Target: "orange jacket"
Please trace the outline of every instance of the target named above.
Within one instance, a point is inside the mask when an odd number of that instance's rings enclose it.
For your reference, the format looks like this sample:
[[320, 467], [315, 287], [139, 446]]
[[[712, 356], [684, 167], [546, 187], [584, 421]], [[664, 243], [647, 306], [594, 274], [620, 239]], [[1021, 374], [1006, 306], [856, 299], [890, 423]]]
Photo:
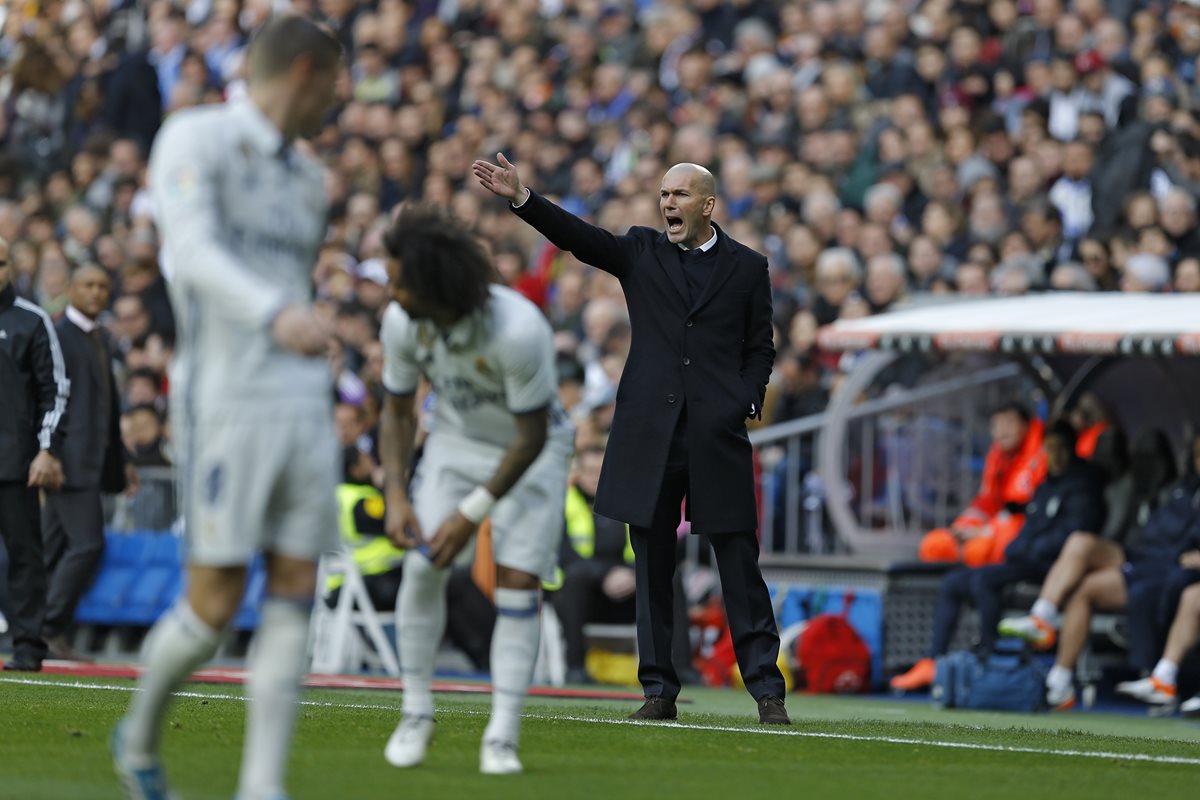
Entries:
[[1078, 434], [1076, 445], [1076, 453], [1078, 457], [1086, 460], [1090, 460], [1094, 454], [1099, 439], [1101, 435], [1109, 426], [1108, 422], [1102, 421], [1087, 428]]
[[1022, 505], [1028, 502], [1046, 474], [1046, 460], [1041, 450], [1044, 428], [1042, 421], [1036, 419], [1031, 421], [1024, 441], [1014, 454], [1003, 452], [997, 445], [992, 445], [987, 455], [980, 490], [966, 510], [952, 523], [954, 527], [975, 527], [986, 523], [1002, 512], [1009, 503]]

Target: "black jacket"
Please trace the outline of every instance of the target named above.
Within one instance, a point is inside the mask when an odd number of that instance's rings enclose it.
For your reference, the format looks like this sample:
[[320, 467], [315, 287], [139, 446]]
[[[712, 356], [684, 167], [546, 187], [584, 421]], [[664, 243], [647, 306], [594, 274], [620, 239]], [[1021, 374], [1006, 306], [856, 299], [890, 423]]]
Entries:
[[514, 211], [558, 247], [620, 279], [626, 297], [632, 329], [631, 347], [617, 393], [615, 414], [595, 505], [596, 513], [642, 527], [651, 527], [674, 431], [685, 404], [689, 459], [688, 517], [696, 534], [755, 530], [757, 521], [751, 450], [745, 425], [752, 403], [759, 413], [774, 360], [771, 295], [766, 258], [717, 229], [717, 257], [711, 278], [699, 299], [691, 303], [679, 248], [658, 231], [637, 225], [620, 237], [581, 220], [533, 192], [525, 204]]
[[56, 456], [60, 454], [65, 430], [64, 419], [69, 391], [69, 384], [58, 338], [49, 315], [36, 305], [16, 296], [11, 284], [0, 291], [0, 482], [26, 482], [29, 466], [39, 449], [47, 449]]
[[1048, 475], [1025, 507], [1025, 521], [1018, 535], [1005, 549], [1005, 562], [1036, 565], [1047, 568], [1053, 563], [1066, 540], [1075, 531], [1098, 531], [1105, 517], [1101, 473], [1089, 464], [1075, 460], [1063, 475], [1056, 477]]
[[61, 455], [64, 477], [64, 487], [70, 489], [99, 489], [113, 494], [125, 489], [124, 456], [119, 427], [119, 399], [110, 363], [102, 367], [108, 370], [109, 413], [106, 420], [99, 421], [95, 410], [100, 402], [99, 394], [104, 385], [94, 351], [83, 330], [64, 316], [55, 326], [61, 346], [71, 389], [67, 407], [66, 436]]
[[1167, 492], [1167, 496], [1148, 518], [1145, 525], [1135, 532], [1127, 549], [1127, 559], [1133, 563], [1163, 563], [1174, 566], [1182, 553], [1197, 546], [1197, 542], [1200, 538], [1200, 476], [1192, 472], [1180, 480]]

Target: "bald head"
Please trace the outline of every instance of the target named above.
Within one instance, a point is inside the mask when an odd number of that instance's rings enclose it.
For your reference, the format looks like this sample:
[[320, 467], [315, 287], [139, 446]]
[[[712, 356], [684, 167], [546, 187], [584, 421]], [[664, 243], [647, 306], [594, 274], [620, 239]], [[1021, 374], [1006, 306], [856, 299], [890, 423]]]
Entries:
[[663, 177], [660, 192], [660, 210], [665, 223], [668, 240], [689, 249], [703, 245], [713, 236], [711, 217], [716, 201], [716, 180], [706, 167], [691, 163], [680, 163], [670, 168]]
[[692, 163], [684, 162], [675, 165], [668, 170], [666, 177], [674, 177], [681, 180], [691, 182], [693, 189], [702, 196], [709, 197], [715, 197], [717, 188], [715, 177], [706, 167]]

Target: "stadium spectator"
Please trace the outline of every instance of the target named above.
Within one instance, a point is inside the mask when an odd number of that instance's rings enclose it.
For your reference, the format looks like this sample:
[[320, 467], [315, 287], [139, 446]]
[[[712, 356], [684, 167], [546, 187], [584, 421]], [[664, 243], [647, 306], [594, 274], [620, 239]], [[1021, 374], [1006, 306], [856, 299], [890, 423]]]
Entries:
[[1024, 580], [1041, 580], [1054, 562], [1067, 538], [1075, 531], [1097, 530], [1102, 521], [1103, 509], [1101, 482], [1096, 470], [1079, 460], [1075, 453], [1075, 432], [1064, 420], [1050, 426], [1042, 445], [1046, 463], [1046, 476], [1027, 504], [1024, 522], [1016, 536], [1004, 549], [1002, 562], [978, 567], [965, 566], [952, 569], [942, 580], [934, 618], [930, 650], [907, 672], [891, 679], [891, 688], [907, 691], [925, 688], [933, 682], [936, 670], [935, 659], [947, 653], [963, 603], [971, 601], [980, 615], [980, 647], [988, 649], [994, 644], [1000, 619], [1002, 591], [1006, 586]]
[[1042, 444], [1043, 426], [1024, 406], [1017, 403], [1006, 403], [991, 411], [990, 422], [992, 443], [986, 457], [980, 491], [965, 510], [946, 529], [936, 529], [926, 534], [919, 547], [919, 558], [923, 561], [962, 562], [971, 567], [1000, 563], [1008, 543], [1013, 540], [1024, 524], [1024, 508], [1045, 476], [1046, 462]]

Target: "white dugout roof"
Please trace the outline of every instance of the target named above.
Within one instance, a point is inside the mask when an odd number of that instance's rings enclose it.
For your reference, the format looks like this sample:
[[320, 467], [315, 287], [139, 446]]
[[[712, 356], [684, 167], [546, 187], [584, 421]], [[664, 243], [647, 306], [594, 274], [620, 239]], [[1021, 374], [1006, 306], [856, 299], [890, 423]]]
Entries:
[[820, 330], [818, 343], [825, 350], [957, 351], [1185, 356], [1200, 356], [1200, 295], [1185, 294], [1165, 295], [1104, 293], [1053, 293], [1007, 298], [988, 298], [909, 307], [868, 318], [836, 322]]

